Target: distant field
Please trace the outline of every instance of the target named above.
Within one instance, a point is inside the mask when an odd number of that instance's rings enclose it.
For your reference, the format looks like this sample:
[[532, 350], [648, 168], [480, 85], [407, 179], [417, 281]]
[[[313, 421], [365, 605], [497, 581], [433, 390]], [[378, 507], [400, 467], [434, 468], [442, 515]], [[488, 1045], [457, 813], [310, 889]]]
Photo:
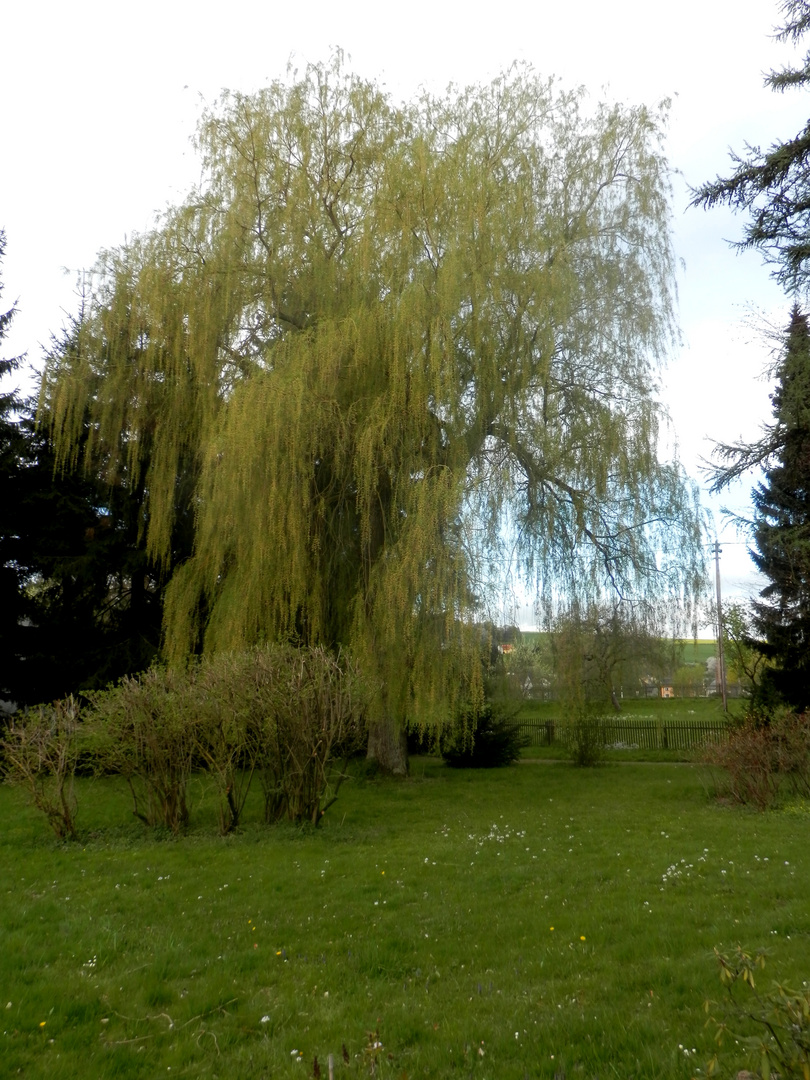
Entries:
[[703, 663], [710, 658], [716, 656], [716, 643], [714, 639], [699, 639], [696, 641], [690, 640], [682, 641], [683, 651], [683, 661], [685, 664], [692, 663]]
[[[691, 639], [686, 639], [681, 642], [683, 650], [682, 662], [686, 664], [697, 663], [704, 663], [708, 659], [716, 655], [716, 642], [712, 639], [699, 639], [695, 641]], [[521, 640], [526, 644], [535, 644], [548, 637], [547, 633], [539, 631], [522, 631]]]

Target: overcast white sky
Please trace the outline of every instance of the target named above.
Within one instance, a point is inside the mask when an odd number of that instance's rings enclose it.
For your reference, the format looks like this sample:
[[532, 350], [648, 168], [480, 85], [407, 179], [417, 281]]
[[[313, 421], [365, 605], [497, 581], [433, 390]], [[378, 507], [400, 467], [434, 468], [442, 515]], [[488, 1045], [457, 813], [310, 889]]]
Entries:
[[[774, 0], [682, 0], [678, 7], [641, 0], [584, 0], [572, 5], [553, 0], [503, 0], [495, 5], [456, 0], [418, 0], [392, 6], [358, 0], [297, 4], [163, 0], [129, 4], [90, 0], [28, 2], [4, 10], [0, 82], [0, 227], [6, 228], [8, 247], [3, 268], [4, 306], [18, 297], [20, 310], [7, 352], [24, 351], [38, 365], [42, 347], [74, 306], [75, 272], [92, 265], [96, 252], [151, 224], [154, 212], [182, 196], [198, 172], [190, 142], [202, 100], [212, 102], [223, 87], [250, 91], [283, 74], [290, 58], [297, 64], [325, 59], [334, 45], [347, 51], [357, 72], [385, 83], [396, 98], [408, 96], [421, 84], [441, 90], [450, 82], [484, 81], [516, 59], [530, 61], [540, 72], [557, 75], [565, 87], [584, 85], [595, 98], [650, 103], [672, 98], [668, 153], [675, 170], [674, 235], [676, 254], [685, 262], [678, 282], [683, 345], [673, 356], [664, 390], [684, 464], [693, 476], [712, 439], [751, 437], [768, 414], [767, 385], [756, 379], [767, 359], [767, 348], [745, 324], [751, 308], [782, 325], [789, 306], [756, 254], [736, 256], [723, 241], [740, 236], [742, 222], [723, 211], [686, 211], [687, 186], [729, 171], [728, 149], [791, 137], [805, 125], [808, 113], [801, 91], [781, 97], [763, 88], [763, 72], [792, 60], [791, 50], [770, 40], [779, 15]], [[744, 546], [726, 546], [723, 555], [724, 590], [730, 595], [755, 586]], [[746, 485], [731, 500], [744, 507]], [[740, 539], [726, 526], [723, 539]]]

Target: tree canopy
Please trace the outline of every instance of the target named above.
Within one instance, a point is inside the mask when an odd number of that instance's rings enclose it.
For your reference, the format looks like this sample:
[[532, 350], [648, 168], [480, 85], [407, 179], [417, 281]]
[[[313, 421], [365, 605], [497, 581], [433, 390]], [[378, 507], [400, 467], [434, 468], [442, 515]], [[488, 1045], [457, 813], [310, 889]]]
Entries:
[[[804, 129], [791, 139], [773, 144], [764, 152], [759, 146], [747, 146], [744, 155], [732, 154], [732, 160], [736, 167], [731, 176], [706, 183], [694, 191], [692, 204], [708, 208], [722, 203], [750, 213], [744, 239], [736, 245], [741, 249], [758, 248], [775, 267], [774, 276], [789, 292], [806, 291], [810, 281], [810, 120]], [[799, 42], [810, 28], [810, 0], [782, 0], [779, 4], [783, 19], [776, 38], [784, 42]], [[785, 67], [766, 76], [765, 85], [779, 92], [795, 88], [806, 88], [810, 82], [810, 52], [799, 67]]]
[[442, 715], [449, 686], [476, 692], [475, 635], [465, 633], [506, 538], [517, 550], [521, 574], [545, 600], [610, 594], [685, 599], [701, 580], [700, 532], [694, 493], [676, 462], [660, 461], [656, 372], [674, 335], [667, 168], [660, 145], [661, 117], [642, 107], [590, 106], [525, 68], [514, 68], [491, 83], [397, 104], [376, 85], [348, 72], [339, 57], [252, 95], [228, 93], [203, 116], [197, 138], [204, 178], [181, 205], [167, 211], [153, 230], [100, 255], [79, 334], [49, 358], [42, 396], [61, 455], [144, 493], [143, 531], [150, 556], [171, 571], [177, 516], [194, 508], [194, 554], [170, 575], [164, 625], [166, 653], [176, 663], [193, 650], [223, 651], [274, 638], [348, 645], [380, 676], [379, 716], [404, 720]]
[[755, 485], [752, 495], [754, 514], [750, 526], [754, 549], [750, 554], [759, 571], [770, 580], [753, 606], [753, 629], [762, 639], [751, 642], [771, 664], [762, 672], [758, 694], [767, 699], [775, 691], [795, 707], [810, 708], [810, 484], [810, 328], [807, 317], [794, 305], [775, 368], [776, 386], [772, 395], [773, 419], [756, 443], [717, 446], [716, 453], [720, 463], [714, 473], [714, 490], [721, 490], [748, 468], [762, 469], [765, 477]]
[[[127, 492], [77, 473], [56, 477], [54, 453], [47, 431], [35, 422], [36, 403], [12, 389], [0, 394], [0, 699], [24, 705], [50, 700], [89, 687], [106, 685], [109, 680], [146, 666], [158, 652], [161, 629], [160, 591], [142, 546], [138, 544], [139, 507]], [[11, 377], [18, 371], [24, 357], [0, 360], [0, 377]], [[6, 334], [16, 311], [16, 304], [0, 316], [0, 344]], [[5, 235], [0, 229], [0, 263], [5, 249]], [[67, 349], [69, 332], [58, 348]]]

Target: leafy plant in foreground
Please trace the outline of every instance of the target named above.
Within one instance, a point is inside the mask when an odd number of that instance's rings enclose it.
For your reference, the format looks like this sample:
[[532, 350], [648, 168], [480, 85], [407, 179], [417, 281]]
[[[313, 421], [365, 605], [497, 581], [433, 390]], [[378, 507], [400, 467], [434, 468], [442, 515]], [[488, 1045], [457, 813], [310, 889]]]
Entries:
[[[711, 1016], [708, 1022], [716, 1027], [716, 1041], [720, 1047], [729, 1035], [756, 1060], [762, 1080], [777, 1076], [783, 1080], [808, 1080], [810, 1076], [810, 989], [794, 990], [779, 983], [763, 994], [756, 986], [757, 970], [765, 968], [765, 951], [760, 949], [753, 955], [738, 946], [730, 956], [714, 949], [720, 968], [720, 977], [728, 993], [723, 1019]], [[708, 1067], [709, 1075], [715, 1074], [720, 1064], [716, 1053]], [[756, 1029], [753, 1034], [747, 1033], [751, 1021]], [[704, 1008], [710, 1013], [712, 1003], [706, 1002]], [[747, 1031], [739, 1030], [743, 1024]]]

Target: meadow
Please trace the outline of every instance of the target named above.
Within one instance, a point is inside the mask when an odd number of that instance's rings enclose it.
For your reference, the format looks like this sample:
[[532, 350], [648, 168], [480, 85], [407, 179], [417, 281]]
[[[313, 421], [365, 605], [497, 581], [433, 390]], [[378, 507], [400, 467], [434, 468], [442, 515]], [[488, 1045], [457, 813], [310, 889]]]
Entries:
[[[635, 761], [692, 762], [707, 730], [717, 732], [743, 713], [746, 703], [742, 700], [731, 701], [728, 714], [724, 713], [719, 698], [626, 698], [621, 701], [621, 712], [617, 714], [608, 708], [603, 715], [609, 729], [616, 725], [631, 729], [619, 736], [619, 742], [609, 741], [604, 751], [605, 762]], [[540, 701], [528, 699], [507, 710], [507, 714], [530, 737], [530, 743], [522, 752], [523, 757], [529, 759], [560, 760], [570, 758], [570, 748], [560, 741], [569, 722], [560, 701]], [[667, 749], [661, 746], [661, 730], [665, 727], [693, 730], [693, 739], [671, 738]], [[557, 738], [551, 746], [545, 743], [543, 727], [552, 724]], [[652, 729], [659, 736], [650, 740], [641, 738], [637, 727]]]
[[[411, 779], [397, 783], [356, 779], [346, 784], [319, 829], [260, 825], [258, 795], [239, 834], [217, 838], [215, 797], [202, 781], [195, 784], [191, 828], [176, 840], [132, 822], [126, 789], [117, 778], [80, 781], [80, 842], [58, 844], [18, 790], [1, 787], [3, 881], [0, 905], [3, 1074], [34, 1078], [325, 1077], [331, 1052], [336, 1076], [521, 1078], [700, 1077], [715, 1049], [702, 1004], [723, 995], [712, 948], [769, 947], [764, 983], [777, 977], [800, 986], [810, 975], [810, 919], [807, 858], [810, 815], [802, 803], [766, 815], [729, 808], [709, 799], [699, 768], [675, 763], [615, 763], [591, 771], [538, 761], [494, 771], [455, 771], [424, 757], [413, 761]], [[746, 1064], [732, 1039], [724, 1048], [729, 1070]]]
[[[681, 648], [681, 660], [683, 664], [704, 663], [708, 658], [716, 656], [716, 640], [711, 638], [697, 639], [680, 639], [679, 644]], [[538, 645], [549, 639], [548, 633], [543, 631], [522, 631], [520, 635], [520, 641], [527, 645]]]

